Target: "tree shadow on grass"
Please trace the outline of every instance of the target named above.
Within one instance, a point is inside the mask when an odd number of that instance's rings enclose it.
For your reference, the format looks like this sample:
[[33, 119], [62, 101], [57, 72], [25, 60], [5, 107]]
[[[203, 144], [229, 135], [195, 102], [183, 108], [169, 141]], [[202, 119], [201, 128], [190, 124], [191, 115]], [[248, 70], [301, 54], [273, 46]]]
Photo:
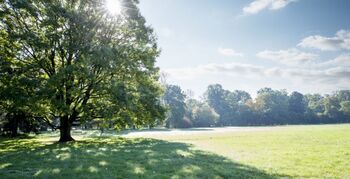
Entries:
[[125, 135], [131, 133], [142, 133], [147, 132], [145, 133], [160, 132], [166, 132], [183, 131], [189, 131], [193, 132], [200, 131], [213, 131], [213, 129], [208, 127], [209, 128], [171, 128], [173, 129], [165, 128], [155, 128], [149, 129], [131, 130], [123, 130], [119, 132], [116, 132], [116, 134], [121, 135]]
[[4, 137], [0, 137], [0, 162], [2, 157], [1, 154], [7, 152], [30, 149], [34, 147], [38, 147], [44, 145], [40, 143], [33, 141], [34, 137], [30, 136], [23, 136], [19, 137], [13, 138]]
[[[121, 136], [131, 134], [135, 134], [148, 133], [152, 134], [152, 133], [156, 132], [160, 134], [162, 133], [179, 132], [185, 132], [191, 131], [189, 132], [204, 131], [212, 131], [215, 129], [211, 128], [178, 128], [174, 129], [164, 128], [155, 128], [149, 129], [143, 128], [145, 129], [127, 129], [119, 131], [113, 130], [106, 130], [101, 133], [101, 131], [99, 130], [93, 129], [95, 130], [79, 130], [81, 129], [76, 130], [72, 130], [72, 134], [74, 134], [74, 136], [95, 137], [99, 137], [104, 136], [112, 137], [116, 135], [120, 135]], [[48, 133], [51, 134], [48, 136], [53, 136], [52, 132]], [[59, 136], [59, 133], [56, 133], [55, 136]]]
[[[35, 141], [33, 144], [26, 143], [27, 148], [20, 148], [15, 151], [2, 152], [0, 156], [0, 178], [15, 178], [32, 177], [45, 178], [49, 177], [60, 178], [272, 178], [287, 177], [289, 176], [271, 175], [256, 168], [238, 163], [224, 157], [211, 153], [193, 149], [191, 145], [182, 143], [176, 143], [152, 139], [135, 139], [113, 138], [95, 138], [82, 141], [63, 144], [38, 145]], [[11, 145], [11, 142], [6, 145]]]

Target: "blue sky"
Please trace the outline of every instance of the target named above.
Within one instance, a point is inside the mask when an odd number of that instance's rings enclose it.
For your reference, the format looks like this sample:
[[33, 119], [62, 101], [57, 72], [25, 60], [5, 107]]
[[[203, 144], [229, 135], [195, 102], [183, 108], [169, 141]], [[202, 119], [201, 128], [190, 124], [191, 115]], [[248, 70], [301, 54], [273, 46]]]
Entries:
[[162, 71], [168, 74], [168, 83], [180, 85], [184, 90], [191, 89], [197, 97], [203, 94], [209, 84], [220, 83], [225, 88], [231, 90], [238, 89], [250, 92], [253, 96], [260, 87], [271, 87], [275, 89], [286, 89], [290, 92], [295, 90], [305, 93], [330, 93], [336, 90], [350, 88], [350, 1], [346, 0], [198, 0], [141, 0], [139, 6], [143, 15], [156, 32], [162, 52], [156, 63]]

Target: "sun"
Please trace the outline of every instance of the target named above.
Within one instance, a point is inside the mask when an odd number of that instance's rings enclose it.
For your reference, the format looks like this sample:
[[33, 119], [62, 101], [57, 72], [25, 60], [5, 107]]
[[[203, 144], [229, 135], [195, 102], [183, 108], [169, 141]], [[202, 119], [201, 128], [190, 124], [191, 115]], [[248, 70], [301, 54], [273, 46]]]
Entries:
[[105, 5], [107, 9], [109, 12], [110, 13], [114, 15], [116, 15], [120, 14], [122, 9], [121, 10], [121, 5], [119, 0], [106, 0], [105, 3]]

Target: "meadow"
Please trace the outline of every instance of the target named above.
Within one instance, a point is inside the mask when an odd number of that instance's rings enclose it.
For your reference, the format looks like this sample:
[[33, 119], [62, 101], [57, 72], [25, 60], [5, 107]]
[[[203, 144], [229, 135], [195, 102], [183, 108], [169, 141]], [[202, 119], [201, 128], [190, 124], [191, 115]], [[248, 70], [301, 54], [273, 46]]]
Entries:
[[0, 178], [45, 178], [49, 177], [62, 178], [72, 177], [93, 178], [350, 178], [350, 124], [326, 125], [293, 126], [230, 128], [171, 130], [159, 130], [136, 132], [124, 132], [99, 136], [97, 131], [82, 132], [73, 134], [77, 141], [64, 144], [57, 143], [57, 133], [50, 133], [18, 139], [0, 138]]

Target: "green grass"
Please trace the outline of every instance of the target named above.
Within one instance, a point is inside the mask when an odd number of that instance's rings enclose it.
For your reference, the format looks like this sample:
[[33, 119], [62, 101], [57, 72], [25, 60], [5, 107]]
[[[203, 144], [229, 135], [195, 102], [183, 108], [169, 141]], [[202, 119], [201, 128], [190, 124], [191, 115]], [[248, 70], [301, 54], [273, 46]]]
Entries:
[[153, 139], [109, 137], [88, 137], [84, 134], [75, 137], [78, 141], [65, 144], [53, 143], [57, 139], [56, 134], [48, 134], [30, 138], [11, 140], [4, 138], [0, 138], [0, 178], [46, 178], [50, 177], [59, 178], [74, 178], [78, 177], [85, 178], [278, 178], [282, 177], [293, 178], [350, 178], [350, 125], [322, 125], [318, 126], [305, 126], [271, 127], [261, 130], [240, 131], [210, 134], [176, 135], [165, 135], [153, 136]]
[[302, 178], [350, 178], [350, 124], [344, 124], [342, 125], [323, 125], [301, 126], [266, 127], [256, 128], [263, 130], [249, 131], [242, 131], [223, 133], [174, 136], [156, 136], [155, 138], [171, 141], [181, 142], [193, 144], [196, 148], [212, 152], [227, 157], [236, 162], [254, 167], [269, 174]]
[[1, 149], [0, 178], [17, 178], [34, 177], [45, 178], [49, 177], [60, 178], [155, 178], [229, 178], [235, 177], [244, 178], [249, 178], [260, 177], [264, 178], [277, 177], [277, 175], [269, 175], [253, 167], [236, 163], [224, 157], [214, 154], [193, 149], [190, 145], [181, 143], [168, 142], [160, 140], [150, 139], [129, 139], [111, 137], [107, 138], [102, 138], [86, 139], [78, 142], [74, 142], [66, 144], [46, 144], [39, 140], [30, 139], [10, 140], [2, 139], [0, 147]]

